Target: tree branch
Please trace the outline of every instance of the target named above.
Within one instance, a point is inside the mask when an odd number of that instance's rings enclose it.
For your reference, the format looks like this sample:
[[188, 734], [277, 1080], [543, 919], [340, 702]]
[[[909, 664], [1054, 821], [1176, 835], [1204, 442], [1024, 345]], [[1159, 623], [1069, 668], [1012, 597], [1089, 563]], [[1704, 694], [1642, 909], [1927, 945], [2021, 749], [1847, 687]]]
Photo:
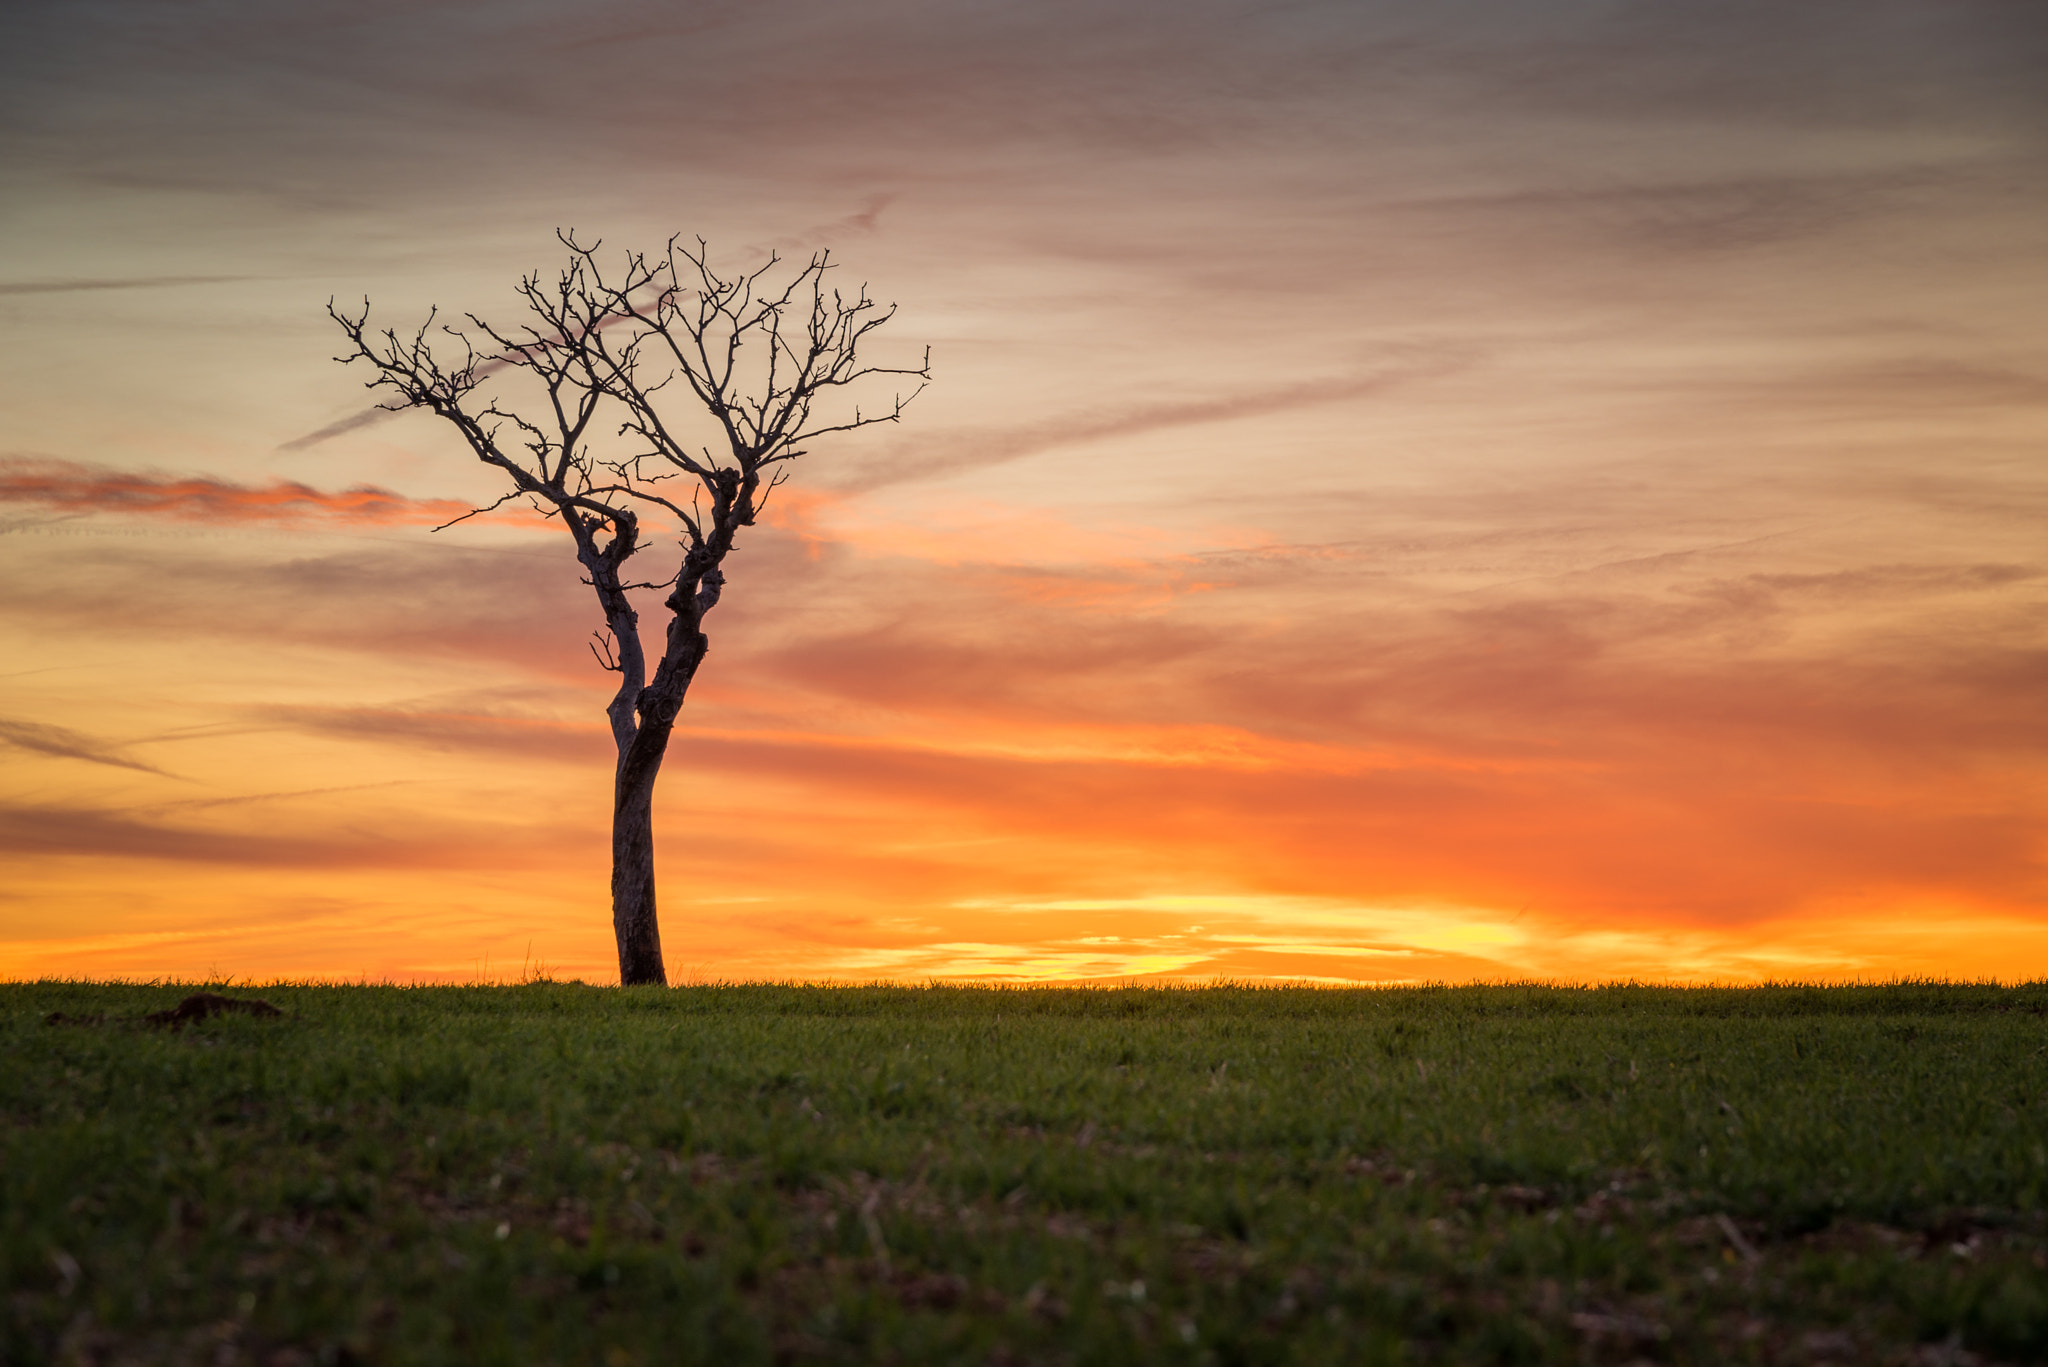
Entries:
[[[390, 408], [424, 408], [455, 427], [478, 460], [501, 471], [512, 486], [500, 499], [436, 530], [526, 496], [567, 527], [605, 618], [600, 666], [623, 677], [610, 712], [623, 766], [650, 718], [666, 727], [703, 651], [702, 620], [723, 596], [723, 563], [740, 528], [754, 523], [793, 461], [817, 439], [899, 419], [931, 378], [928, 349], [916, 365], [869, 364], [862, 350], [895, 315], [861, 289], [849, 296], [825, 285], [836, 265], [822, 252], [786, 274], [778, 255], [752, 270], [728, 276], [712, 266], [706, 242], [672, 237], [658, 256], [625, 253], [615, 274], [570, 230], [558, 231], [569, 261], [552, 280], [529, 274], [515, 287], [527, 317], [510, 330], [467, 314], [468, 328], [438, 327], [461, 354], [442, 360], [435, 348], [436, 311], [409, 338], [370, 329], [368, 301], [358, 315], [327, 305], [351, 346], [343, 361], [367, 361], [374, 371], [366, 386], [391, 391]], [[666, 513], [683, 533], [683, 552], [672, 575], [628, 582], [620, 571], [644, 546], [636, 507]], [[813, 417], [828, 396], [881, 376], [918, 381], [879, 411]], [[629, 592], [663, 590], [670, 618], [662, 654], [649, 682]], [[716, 428], [722, 453], [687, 438], [685, 422], [691, 416]], [[681, 476], [695, 484], [689, 507], [655, 486]]]

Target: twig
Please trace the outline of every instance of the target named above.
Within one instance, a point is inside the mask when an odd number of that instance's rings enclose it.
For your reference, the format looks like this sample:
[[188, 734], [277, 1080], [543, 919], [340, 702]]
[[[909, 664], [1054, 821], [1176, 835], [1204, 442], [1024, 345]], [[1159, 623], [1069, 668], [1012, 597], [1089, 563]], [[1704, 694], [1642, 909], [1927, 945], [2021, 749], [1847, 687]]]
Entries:
[[878, 1189], [871, 1190], [862, 1204], [859, 1212], [862, 1223], [873, 1250], [882, 1275], [886, 1278], [891, 1275], [891, 1260], [876, 1214], [880, 1193]]
[[1724, 1213], [1717, 1212], [1712, 1217], [1730, 1244], [1746, 1263], [1755, 1264], [1761, 1261], [1761, 1254], [1743, 1235], [1730, 1218]]

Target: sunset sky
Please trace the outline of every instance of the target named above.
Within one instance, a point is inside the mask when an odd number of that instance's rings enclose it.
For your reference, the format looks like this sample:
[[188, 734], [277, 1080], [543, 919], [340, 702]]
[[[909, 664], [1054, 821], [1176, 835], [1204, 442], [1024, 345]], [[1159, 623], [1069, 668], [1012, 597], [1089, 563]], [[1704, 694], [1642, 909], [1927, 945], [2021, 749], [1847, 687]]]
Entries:
[[672, 980], [1178, 977], [1344, 981], [2048, 977], [2048, 7], [2016, 0], [1338, 3], [776, 0], [746, 3], [16, 0], [0, 73], [0, 976], [498, 978], [533, 970], [616, 981], [608, 902], [609, 682], [583, 644], [600, 620], [559, 525], [525, 515], [428, 531], [501, 487], [431, 416], [377, 417], [323, 310], [331, 295], [408, 329], [430, 308], [516, 322], [515, 281], [559, 267], [558, 226], [624, 249], [700, 234], [727, 268], [825, 248], [899, 310], [876, 359], [931, 357], [935, 380], [900, 424], [817, 445], [738, 553], [656, 805], [664, 941]]

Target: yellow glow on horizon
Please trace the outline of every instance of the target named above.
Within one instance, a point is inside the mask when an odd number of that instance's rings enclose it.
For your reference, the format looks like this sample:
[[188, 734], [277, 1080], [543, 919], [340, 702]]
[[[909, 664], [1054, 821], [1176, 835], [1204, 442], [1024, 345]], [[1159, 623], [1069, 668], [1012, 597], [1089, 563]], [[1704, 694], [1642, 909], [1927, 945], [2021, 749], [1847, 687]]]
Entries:
[[[1928, 977], [2015, 982], [2048, 979], [2048, 928], [2020, 919], [1962, 912], [1784, 920], [1760, 924], [1619, 930], [1570, 925], [1529, 913], [1490, 916], [1474, 908], [1352, 907], [1320, 899], [1209, 895], [1157, 895], [1133, 898], [933, 907], [910, 923], [853, 906], [815, 905], [811, 917], [843, 925], [837, 941], [818, 941], [790, 923], [748, 926], [749, 897], [711, 897], [666, 908], [671, 981], [949, 981], [1027, 984], [1224, 980], [1359, 985], [1475, 981], [1750, 983], [1770, 981], [1848, 982]], [[247, 912], [262, 898], [261, 880], [246, 876], [202, 888], [149, 876], [130, 890], [140, 924], [188, 919], [187, 928], [78, 931], [52, 922], [36, 935], [0, 937], [0, 979], [74, 976], [470, 982], [515, 981], [538, 972], [599, 982], [614, 978], [600, 905], [588, 897], [583, 911], [564, 909], [587, 870], [569, 879], [492, 876], [469, 880], [465, 898], [423, 918], [409, 903], [407, 888], [373, 876], [332, 880], [329, 904], [260, 931]], [[1014, 930], [1017, 938], [947, 936], [947, 916], [954, 926]]]

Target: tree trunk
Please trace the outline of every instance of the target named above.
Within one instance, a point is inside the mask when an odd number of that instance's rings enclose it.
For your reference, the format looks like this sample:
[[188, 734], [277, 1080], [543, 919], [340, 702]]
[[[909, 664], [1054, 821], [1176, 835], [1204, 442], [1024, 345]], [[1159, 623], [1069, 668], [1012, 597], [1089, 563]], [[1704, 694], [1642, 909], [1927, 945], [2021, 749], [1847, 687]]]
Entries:
[[643, 782], [631, 782], [622, 774], [619, 779], [614, 812], [612, 893], [614, 923], [622, 986], [667, 984], [660, 941], [656, 902], [653, 839], [651, 821], [653, 785], [651, 772]]
[[613, 840], [613, 910], [622, 986], [667, 984], [657, 917], [652, 826], [652, 802], [656, 782], [686, 691], [709, 646], [702, 632], [684, 629], [680, 623], [671, 625], [670, 649], [657, 669], [652, 685], [633, 694], [639, 720], [628, 736], [614, 714], [614, 732], [622, 747], [616, 771]]

